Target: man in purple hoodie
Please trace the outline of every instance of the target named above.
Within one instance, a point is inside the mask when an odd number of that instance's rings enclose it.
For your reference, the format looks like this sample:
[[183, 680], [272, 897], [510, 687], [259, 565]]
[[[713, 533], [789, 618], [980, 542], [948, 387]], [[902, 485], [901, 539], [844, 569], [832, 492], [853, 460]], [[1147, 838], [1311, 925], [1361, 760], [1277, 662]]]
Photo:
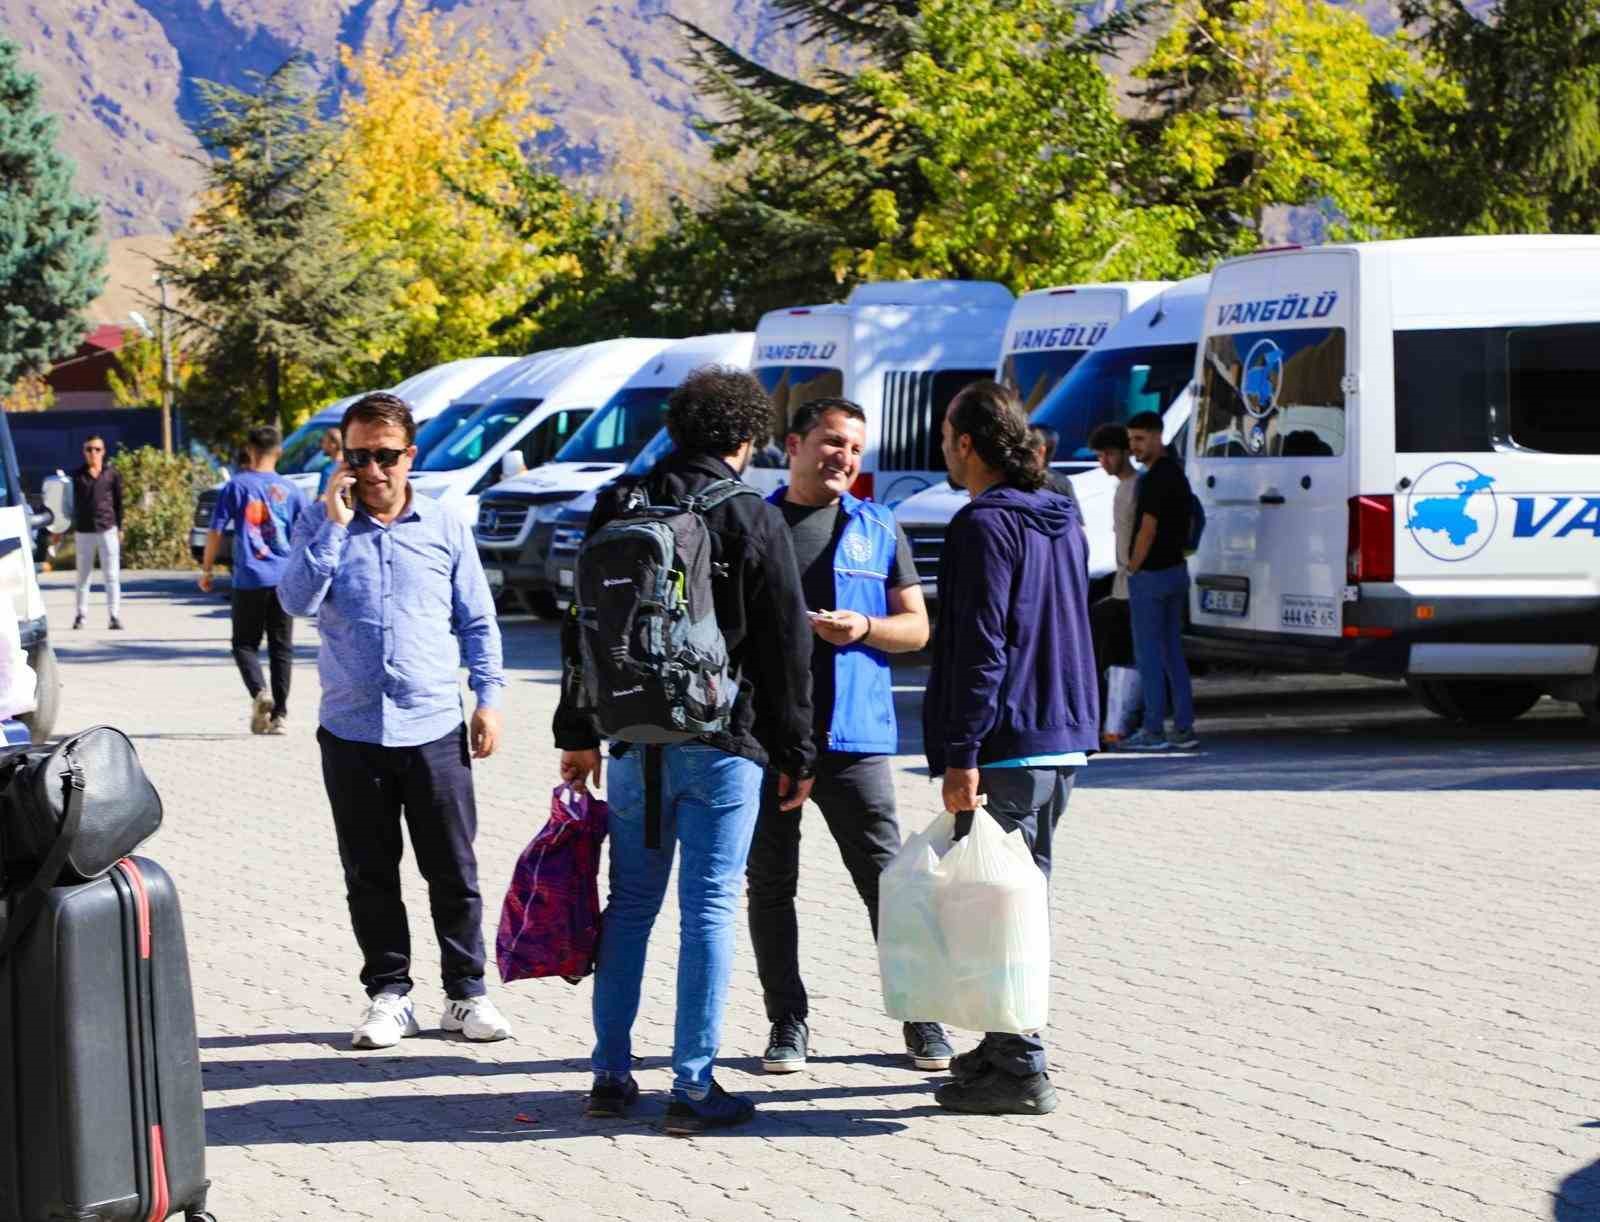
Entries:
[[[966, 835], [982, 794], [988, 813], [1006, 830], [1019, 829], [1040, 869], [1049, 876], [1053, 832], [1067, 804], [1075, 771], [1098, 744], [1098, 685], [1088, 612], [1087, 546], [1077, 509], [1070, 500], [1044, 487], [1044, 473], [1028, 437], [1026, 418], [1013, 390], [993, 382], [978, 382], [956, 395], [943, 421], [943, 451], [952, 483], [972, 498], [949, 525], [939, 583], [940, 614], [924, 711], [924, 737], [930, 772], [943, 777], [943, 805], [956, 816], [956, 838]], [[976, 1048], [951, 1060], [952, 1081], [938, 1089], [936, 1101], [950, 1111], [986, 1114], [1045, 1114], [1057, 1106], [1041, 1034], [990, 1032]]]

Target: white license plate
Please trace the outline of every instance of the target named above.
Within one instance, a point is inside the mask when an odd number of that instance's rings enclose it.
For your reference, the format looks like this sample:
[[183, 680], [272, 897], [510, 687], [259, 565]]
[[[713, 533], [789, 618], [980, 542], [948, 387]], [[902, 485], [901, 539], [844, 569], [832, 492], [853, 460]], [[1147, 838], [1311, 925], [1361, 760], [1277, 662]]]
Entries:
[[1201, 592], [1201, 610], [1208, 613], [1235, 616], [1243, 616], [1247, 613], [1248, 601], [1248, 592], [1242, 590], [1211, 588], [1203, 588]]
[[558, 570], [558, 582], [561, 587], [569, 589], [573, 587], [573, 572], [569, 570]]
[[496, 568], [485, 568], [485, 575], [491, 592], [497, 593], [505, 587], [505, 576], [504, 571]]

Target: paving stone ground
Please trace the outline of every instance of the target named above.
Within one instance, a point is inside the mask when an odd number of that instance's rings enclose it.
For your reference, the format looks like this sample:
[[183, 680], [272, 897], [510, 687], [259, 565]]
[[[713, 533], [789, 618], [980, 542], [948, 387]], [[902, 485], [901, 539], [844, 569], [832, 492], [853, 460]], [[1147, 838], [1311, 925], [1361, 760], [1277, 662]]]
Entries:
[[[732, 1134], [681, 1142], [655, 1131], [669, 1074], [676, 916], [671, 899], [656, 930], [636, 1040], [647, 1098], [636, 1121], [583, 1121], [590, 987], [533, 981], [497, 991], [518, 1038], [483, 1047], [428, 1034], [382, 1054], [345, 1051], [362, 1000], [315, 742], [315, 626], [302, 624], [289, 737], [253, 737], [228, 645], [227, 605], [178, 576], [133, 575], [121, 634], [106, 632], [97, 592], [89, 629], [72, 633], [67, 580], [45, 578], [65, 683], [62, 731], [108, 721], [129, 730], [166, 801], [166, 825], [147, 850], [174, 874], [184, 899], [204, 1060], [214, 1208], [223, 1222], [293, 1219], [967, 1219], [1558, 1219], [1600, 1218], [1600, 971], [1596, 970], [1597, 742], [1567, 709], [1552, 705], [1501, 731], [1461, 732], [1416, 710], [1397, 689], [1344, 681], [1202, 680], [1200, 755], [1184, 760], [1101, 758], [1084, 775], [1056, 840], [1052, 1033], [1060, 1110], [1046, 1119], [976, 1119], [942, 1115], [931, 1103], [938, 1076], [915, 1072], [901, 1055], [897, 1025], [882, 1017], [868, 924], [818, 816], [807, 815], [801, 921], [816, 1051], [807, 1074], [763, 1077], [758, 1060], [766, 1030], [746, 937], [741, 934], [719, 1079], [758, 1100], [759, 1120]], [[488, 937], [516, 854], [543, 822], [556, 770], [548, 724], [556, 694], [555, 636], [547, 624], [508, 621], [507, 748], [477, 771]], [[898, 674], [907, 753], [895, 761], [904, 825], [921, 827], [938, 805], [914, 751], [922, 672], [913, 661]], [[423, 885], [407, 863], [422, 1018], [435, 1027], [442, 998]]]

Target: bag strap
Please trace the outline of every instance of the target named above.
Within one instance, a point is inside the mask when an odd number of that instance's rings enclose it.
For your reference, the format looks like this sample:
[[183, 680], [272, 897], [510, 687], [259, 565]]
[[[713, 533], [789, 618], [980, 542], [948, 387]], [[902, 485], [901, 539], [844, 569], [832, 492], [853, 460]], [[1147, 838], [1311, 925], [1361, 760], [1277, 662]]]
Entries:
[[697, 493], [685, 498], [680, 504], [684, 510], [698, 514], [705, 514], [733, 497], [744, 494], [761, 496], [758, 490], [738, 480], [722, 479], [705, 486]]
[[82, 822], [85, 785], [82, 769], [72, 758], [69, 750], [66, 755], [67, 770], [63, 775], [65, 793], [64, 816], [59, 833], [31, 881], [19, 896], [9, 917], [0, 930], [0, 959], [8, 955], [22, 935], [42, 909], [48, 892], [60, 875]]

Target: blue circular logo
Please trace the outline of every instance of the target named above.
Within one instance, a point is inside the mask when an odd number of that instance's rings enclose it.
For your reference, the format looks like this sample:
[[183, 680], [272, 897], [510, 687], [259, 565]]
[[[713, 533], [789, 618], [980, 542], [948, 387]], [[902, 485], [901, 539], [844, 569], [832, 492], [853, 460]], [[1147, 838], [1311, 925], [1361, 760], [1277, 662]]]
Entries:
[[1246, 357], [1243, 369], [1243, 397], [1246, 409], [1253, 417], [1262, 418], [1273, 412], [1281, 393], [1284, 365], [1283, 351], [1275, 341], [1264, 338], [1253, 344]]
[[1481, 552], [1495, 533], [1498, 522], [1498, 500], [1493, 490], [1494, 478], [1461, 461], [1445, 461], [1426, 469], [1408, 491], [1405, 507], [1404, 526], [1417, 546], [1434, 559], [1452, 563], [1467, 560]]

